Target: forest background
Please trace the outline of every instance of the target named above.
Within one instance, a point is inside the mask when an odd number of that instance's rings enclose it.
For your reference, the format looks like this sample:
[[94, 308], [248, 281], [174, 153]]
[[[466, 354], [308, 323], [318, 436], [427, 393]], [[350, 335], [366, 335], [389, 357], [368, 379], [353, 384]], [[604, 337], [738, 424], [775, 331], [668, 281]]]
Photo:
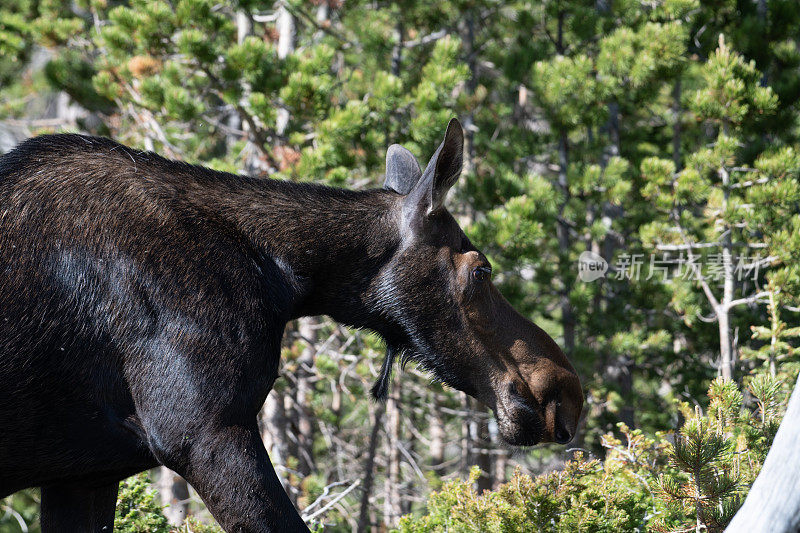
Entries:
[[[261, 414], [265, 442], [288, 493], [309, 522], [330, 531], [644, 531], [719, 531], [729, 521], [762, 465], [800, 368], [800, 178], [800, 13], [795, 0], [494, 0], [420, 1], [308, 0], [5, 0], [0, 7], [0, 154], [38, 132], [77, 131], [109, 136], [132, 146], [227, 171], [359, 189], [381, 186], [385, 152], [390, 143], [404, 144], [425, 164], [452, 116], [459, 117], [467, 132], [464, 173], [447, 204], [494, 265], [494, 280], [511, 303], [555, 337], [577, 367], [585, 387], [586, 405], [578, 434], [570, 446], [512, 450], [503, 446], [488, 410], [411, 366], [397, 371], [386, 404], [367, 399], [383, 350], [378, 338], [319, 318], [302, 319], [287, 328], [280, 377]], [[213, 521], [189, 486], [165, 468], [124, 483], [116, 523], [121, 531], [214, 530]], [[0, 501], [0, 532], [37, 531], [37, 493], [34, 489]], [[607, 269], [596, 278], [588, 265]]]

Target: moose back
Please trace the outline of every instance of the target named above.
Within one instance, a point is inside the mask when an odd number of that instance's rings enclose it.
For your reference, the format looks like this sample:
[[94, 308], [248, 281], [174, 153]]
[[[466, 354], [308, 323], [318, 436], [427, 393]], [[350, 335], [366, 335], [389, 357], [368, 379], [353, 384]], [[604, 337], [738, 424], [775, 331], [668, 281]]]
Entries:
[[417, 362], [437, 379], [476, 398], [495, 410], [501, 435], [513, 446], [546, 441], [565, 443], [572, 438], [583, 403], [579, 378], [553, 339], [513, 309], [492, 284], [490, 265], [443, 206], [446, 194], [461, 173], [463, 132], [454, 119], [424, 172], [409, 151], [395, 144], [387, 152], [385, 185], [381, 190], [353, 191], [227, 174], [133, 150], [107, 139], [71, 134], [42, 136], [24, 142], [0, 160], [0, 498], [27, 487], [41, 487], [41, 523], [44, 531], [111, 531], [119, 480], [161, 463], [189, 480], [225, 531], [274, 532], [308, 531], [276, 476], [257, 430], [257, 414], [278, 375], [281, 337], [288, 321], [301, 316], [327, 315], [344, 324], [374, 330], [386, 341], [386, 358], [372, 394], [384, 398], [397, 356]]

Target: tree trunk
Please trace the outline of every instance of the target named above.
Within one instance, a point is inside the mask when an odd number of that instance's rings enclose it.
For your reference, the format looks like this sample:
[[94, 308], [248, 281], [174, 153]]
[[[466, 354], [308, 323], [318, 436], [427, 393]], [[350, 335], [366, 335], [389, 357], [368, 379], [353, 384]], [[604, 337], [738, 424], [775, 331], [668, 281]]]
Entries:
[[430, 421], [430, 437], [431, 441], [430, 448], [430, 458], [431, 466], [435, 473], [440, 476], [444, 474], [443, 465], [445, 458], [445, 431], [444, 420], [440, 408], [440, 402], [437, 393], [433, 392], [431, 401], [432, 411]]
[[493, 448], [495, 452], [493, 464], [493, 482], [492, 489], [497, 489], [502, 484], [506, 482], [506, 472], [509, 460], [509, 453], [502, 442], [499, 433], [495, 432], [492, 436]]
[[778, 312], [779, 314], [778, 305], [775, 297], [776, 293], [774, 290], [769, 290], [769, 306], [771, 310], [770, 314], [771, 322], [771, 332], [769, 358], [768, 362], [770, 374], [772, 377], [776, 377], [777, 350], [779, 325]]
[[676, 171], [680, 171], [682, 167], [681, 150], [682, 137], [681, 124], [681, 109], [680, 102], [682, 90], [681, 81], [679, 78], [674, 83], [672, 95], [673, 102], [672, 106], [673, 120], [673, 127], [672, 146], [673, 152], [672, 157]]
[[[733, 249], [730, 224], [723, 220], [722, 249], [723, 271], [724, 278], [723, 295], [717, 312], [719, 327], [720, 351], [720, 373], [724, 380], [732, 380], [735, 362], [733, 358], [733, 351], [731, 341], [731, 332], [729, 320], [730, 312], [730, 305], [733, 300], [734, 292], [734, 282], [735, 270], [733, 262]], [[729, 187], [729, 172], [724, 168], [720, 168], [719, 173], [722, 182], [723, 192], [723, 200], [720, 212], [724, 218], [728, 206], [730, 192]]]
[[399, 486], [400, 482], [400, 444], [401, 432], [400, 423], [401, 419], [400, 412], [400, 390], [399, 383], [393, 383], [393, 389], [386, 403], [387, 423], [386, 455], [387, 461], [387, 473], [385, 483], [384, 518], [385, 525], [389, 527], [396, 526], [401, 514], [401, 507]]
[[[329, 22], [330, 16], [330, 7], [327, 1], [319, 2], [315, 16], [315, 18], [320, 27], [324, 27]], [[317, 31], [314, 36], [314, 41], [319, 41], [325, 34], [321, 31]]]
[[800, 440], [800, 379], [798, 379], [789, 403], [788, 408], [760, 473], [753, 485], [744, 503], [726, 530], [726, 533], [753, 533], [757, 532], [788, 533], [800, 530], [800, 450], [798, 446]]
[[733, 379], [733, 365], [730, 335], [729, 310], [721, 304], [717, 314], [719, 330], [720, 356], [720, 374], [724, 380], [728, 381]]
[[480, 415], [488, 415], [487, 410], [482, 406], [476, 406], [474, 408], [476, 415], [472, 420], [472, 429], [474, 437], [473, 443], [474, 445], [473, 452], [474, 462], [481, 470], [481, 474], [477, 481], [477, 490], [480, 494], [485, 490], [491, 490], [494, 482], [494, 470], [492, 450], [490, 445], [491, 439], [489, 431], [488, 418]]
[[475, 463], [472, 451], [474, 447], [474, 440], [472, 430], [472, 424], [471, 405], [470, 398], [464, 393], [462, 404], [463, 409], [466, 413], [462, 420], [461, 456], [460, 467], [460, 473], [463, 478], [468, 475], [471, 468]]
[[[277, 54], [280, 59], [284, 59], [294, 51], [296, 46], [296, 22], [294, 17], [285, 6], [282, 1], [278, 14], [277, 22], [278, 38], [278, 47]], [[280, 107], [277, 111], [276, 126], [276, 133], [282, 136], [288, 125], [290, 114], [288, 110]]]
[[365, 533], [370, 525], [370, 510], [369, 499], [372, 493], [372, 489], [374, 482], [374, 465], [383, 417], [385, 410], [385, 404], [379, 403], [375, 409], [366, 462], [364, 468], [364, 476], [362, 486], [363, 493], [361, 497], [359, 518], [357, 528], [357, 533]]
[[[564, 285], [561, 290], [561, 300], [560, 304], [564, 343], [564, 351], [568, 356], [572, 355], [575, 345], [575, 318], [569, 298], [571, 289], [565, 278], [561, 278]], [[559, 219], [563, 218], [564, 211], [569, 198], [569, 187], [567, 175], [568, 163], [568, 141], [566, 132], [559, 132], [558, 154], [559, 162], [558, 169], [558, 184], [564, 197], [559, 210]], [[556, 229], [560, 249], [563, 254], [567, 254], [570, 247], [569, 228], [563, 220], [559, 220]]]
[[609, 138], [608, 153], [608, 158], [620, 156], [620, 128], [619, 123], [620, 107], [618, 102], [612, 100], [608, 105], [609, 117], [607, 125]]
[[285, 489], [288, 489], [288, 483], [284, 472], [277, 466], [285, 466], [288, 455], [287, 429], [288, 421], [286, 415], [283, 395], [273, 389], [269, 394], [262, 410], [260, 420], [262, 439], [272, 462], [276, 467], [276, 473]]
[[[464, 38], [466, 55], [466, 61], [469, 71], [469, 77], [466, 82], [466, 89], [469, 96], [473, 96], [477, 85], [477, 53], [475, 49], [475, 25], [473, 12], [470, 9], [465, 16]], [[474, 131], [475, 129], [473, 112], [470, 110], [463, 119], [465, 137], [464, 150], [464, 174], [469, 175], [475, 173], [475, 167], [476, 155], [474, 139]], [[472, 213], [470, 218], [475, 218]]]
[[163, 466], [159, 468], [159, 477], [157, 485], [157, 489], [160, 496], [161, 503], [164, 507], [164, 514], [172, 526], [180, 526], [187, 516], [189, 493], [188, 485], [184, 479], [173, 471]]
[[[242, 121], [240, 116], [236, 111], [232, 109], [227, 118], [227, 126], [231, 129], [226, 135], [226, 144], [229, 149], [241, 138], [235, 132], [242, 128]], [[237, 43], [242, 44], [246, 37], [252, 33], [252, 23], [248, 15], [245, 11], [237, 11], [235, 20], [237, 31]], [[248, 169], [248, 164], [246, 164], [244, 169]]]
[[298, 320], [298, 332], [303, 341], [307, 344], [297, 361], [296, 382], [294, 409], [294, 415], [297, 432], [297, 448], [298, 470], [303, 476], [309, 475], [314, 469], [313, 447], [314, 433], [314, 426], [309, 407], [311, 400], [313, 385], [311, 381], [313, 374], [311, 370], [315, 364], [314, 359], [316, 352], [317, 331], [315, 318], [306, 317]]

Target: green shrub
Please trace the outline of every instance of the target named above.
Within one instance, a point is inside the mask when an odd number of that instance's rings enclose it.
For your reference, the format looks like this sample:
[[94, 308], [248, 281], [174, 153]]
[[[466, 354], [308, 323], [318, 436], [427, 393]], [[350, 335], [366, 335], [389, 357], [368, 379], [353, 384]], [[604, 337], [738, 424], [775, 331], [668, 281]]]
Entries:
[[114, 531], [120, 533], [170, 533], [170, 526], [163, 512], [163, 507], [158, 503], [156, 492], [151, 488], [149, 478], [143, 473], [124, 480], [120, 485], [115, 517]]
[[640, 430], [631, 430], [624, 424], [618, 424], [620, 437], [608, 433], [601, 439], [606, 452], [604, 460], [587, 459], [580, 452], [559, 471], [532, 477], [517, 470], [509, 481], [494, 491], [476, 492], [474, 485], [480, 474], [476, 466], [468, 479], [451, 481], [430, 495], [425, 516], [408, 515], [402, 518], [397, 531], [403, 533], [485, 532], [490, 533], [662, 531], [722, 531], [738, 509], [746, 492], [760, 470], [778, 426], [791, 384], [761, 373], [750, 380], [749, 395], [753, 397], [752, 408], [743, 408], [743, 396], [734, 382], [715, 379], [708, 389], [709, 406], [706, 414], [685, 404], [680, 405], [685, 421], [679, 432], [647, 436]]

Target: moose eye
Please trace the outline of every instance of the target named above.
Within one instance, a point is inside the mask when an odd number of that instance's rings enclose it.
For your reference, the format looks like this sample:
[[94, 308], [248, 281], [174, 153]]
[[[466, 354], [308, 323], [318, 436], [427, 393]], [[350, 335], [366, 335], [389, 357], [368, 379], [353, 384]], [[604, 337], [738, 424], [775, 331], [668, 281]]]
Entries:
[[486, 266], [475, 267], [472, 271], [472, 276], [475, 281], [480, 283], [484, 282], [490, 278], [491, 272], [491, 268]]

